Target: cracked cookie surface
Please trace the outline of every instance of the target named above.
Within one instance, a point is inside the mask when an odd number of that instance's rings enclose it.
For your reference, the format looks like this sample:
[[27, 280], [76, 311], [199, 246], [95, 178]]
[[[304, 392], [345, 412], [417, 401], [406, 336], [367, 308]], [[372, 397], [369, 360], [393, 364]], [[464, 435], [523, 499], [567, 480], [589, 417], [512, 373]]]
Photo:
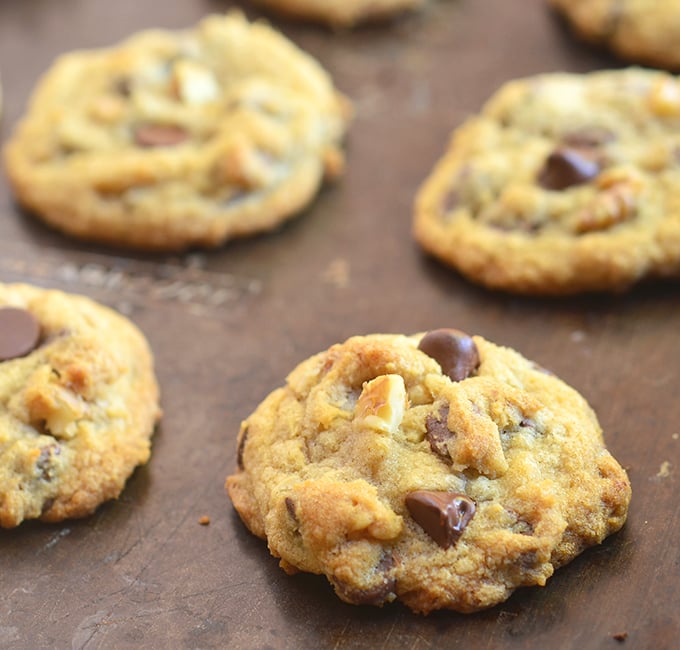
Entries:
[[577, 392], [516, 352], [455, 330], [439, 330], [423, 335], [374, 335], [354, 337], [302, 362], [288, 377], [286, 385], [272, 392], [243, 424], [238, 438], [237, 471], [225, 483], [234, 506], [249, 529], [266, 540], [285, 572], [305, 571], [325, 575], [340, 598], [349, 603], [379, 605], [398, 599], [421, 614], [443, 607], [469, 613], [502, 602], [519, 586], [544, 585], [555, 569], [620, 528], [625, 521], [631, 488], [626, 474], [605, 447], [596, 415]]
[[140, 33], [110, 49], [76, 52], [61, 56], [38, 84], [26, 113], [5, 150], [6, 167], [18, 199], [50, 225], [79, 238], [140, 249], [167, 250], [217, 246], [233, 238], [271, 230], [310, 204], [324, 179], [341, 175], [345, 159], [341, 147], [349, 116], [349, 102], [335, 90], [327, 73], [310, 57], [264, 23], [249, 23], [238, 13], [205, 18], [195, 29], [179, 32], [153, 30]]
[[680, 0], [548, 0], [550, 4], [564, 15], [578, 34], [585, 39], [594, 43], [604, 45], [623, 58], [636, 63], [642, 63], [676, 70], [680, 69], [680, 52], [677, 47], [680, 42]]
[[550, 74], [509, 82], [490, 99], [479, 115], [472, 117], [453, 133], [448, 150], [417, 194], [413, 233], [423, 248], [473, 280], [492, 288], [531, 294], [566, 294], [590, 291], [620, 291], [647, 277], [677, 276], [680, 270], [680, 83], [677, 78], [665, 73], [634, 68], [585, 74]]
[[154, 375], [152, 357], [145, 338], [131, 322], [115, 312], [84, 297], [25, 285], [0, 284], [0, 527], [11, 528], [30, 518], [53, 522], [90, 515], [103, 501], [119, 496], [127, 479], [137, 465], [146, 463], [150, 454], [150, 439], [160, 414], [157, 383]]
[[423, 5], [426, 0], [256, 0], [257, 4], [267, 7], [291, 16], [324, 23], [337, 27], [348, 27], [358, 23], [388, 17]]

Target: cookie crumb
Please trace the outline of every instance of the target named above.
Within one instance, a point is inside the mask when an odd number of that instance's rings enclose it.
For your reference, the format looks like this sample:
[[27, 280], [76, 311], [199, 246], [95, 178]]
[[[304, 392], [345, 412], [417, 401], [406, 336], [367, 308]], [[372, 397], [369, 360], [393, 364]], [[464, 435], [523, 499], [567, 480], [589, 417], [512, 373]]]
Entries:
[[202, 515], [198, 520], [198, 523], [203, 526], [206, 526], [210, 524], [210, 517], [206, 515]]
[[622, 643], [626, 640], [628, 636], [628, 632], [621, 632], [612, 635], [612, 638], [621, 643]]
[[660, 467], [659, 471], [656, 476], [659, 478], [665, 478], [669, 476], [670, 474], [670, 462], [668, 461], [663, 461]]

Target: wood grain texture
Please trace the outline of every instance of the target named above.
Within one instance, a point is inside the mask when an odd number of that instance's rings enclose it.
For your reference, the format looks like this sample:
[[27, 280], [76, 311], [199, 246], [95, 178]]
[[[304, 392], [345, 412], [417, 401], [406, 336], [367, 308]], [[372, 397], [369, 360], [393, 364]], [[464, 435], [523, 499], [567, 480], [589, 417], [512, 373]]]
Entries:
[[[104, 506], [90, 519], [49, 526], [31, 523], [0, 534], [0, 648], [129, 648], [133, 647], [240, 648], [672, 648], [680, 633], [680, 520], [678, 504], [680, 405], [677, 386], [680, 363], [680, 301], [677, 284], [646, 285], [624, 295], [560, 300], [533, 300], [483, 291], [422, 255], [409, 236], [413, 193], [444, 149], [449, 132], [507, 79], [548, 71], [587, 71], [619, 63], [573, 39], [540, 0], [433, 0], [426, 12], [390, 24], [337, 33], [310, 26], [270, 19], [329, 68], [341, 89], [354, 99], [358, 113], [349, 138], [347, 177], [324, 192], [305, 214], [276, 233], [232, 244], [220, 250], [181, 257], [132, 255], [72, 241], [47, 229], [15, 206], [4, 178], [0, 178], [0, 281], [24, 280], [88, 294], [129, 314], [148, 335], [156, 356], [165, 416], [155, 437], [151, 463], [136, 472], [119, 500]], [[284, 575], [262, 541], [250, 536], [234, 513], [221, 486], [234, 467], [238, 425], [298, 361], [355, 333], [416, 331], [453, 326], [510, 346], [556, 373], [584, 394], [598, 413], [611, 452], [629, 470], [634, 494], [626, 528], [555, 574], [546, 587], [521, 590], [502, 606], [471, 616], [442, 612], [422, 618], [397, 605], [380, 609], [353, 607], [340, 602], [322, 577]], [[36, 80], [56, 55], [69, 49], [105, 45], [143, 27], [188, 27], [207, 12], [225, 9], [235, 3], [216, 0], [170, 0], [162, 5], [134, 0], [35, 0], [0, 3], [0, 54], [5, 101], [1, 138], [5, 142]], [[124, 283], [113, 290], [106, 283], [114, 272], [124, 273]], [[198, 525], [202, 514], [211, 517], [209, 526]], [[206, 299], [221, 288], [221, 302]]]

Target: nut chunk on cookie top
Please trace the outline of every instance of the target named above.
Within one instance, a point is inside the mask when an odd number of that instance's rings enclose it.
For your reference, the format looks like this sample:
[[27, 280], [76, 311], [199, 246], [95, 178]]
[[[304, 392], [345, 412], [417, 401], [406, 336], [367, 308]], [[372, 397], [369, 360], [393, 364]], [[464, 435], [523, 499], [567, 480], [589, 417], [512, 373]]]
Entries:
[[117, 497], [136, 466], [147, 461], [150, 454], [150, 439], [159, 416], [158, 393], [151, 354], [143, 335], [131, 322], [111, 310], [84, 297], [22, 285], [0, 285], [0, 528], [16, 527], [24, 520], [37, 518], [49, 522], [89, 515], [104, 501]]
[[647, 277], [676, 276], [680, 271], [680, 80], [665, 73], [634, 68], [585, 74], [549, 74], [507, 83], [490, 99], [479, 115], [469, 118], [453, 135], [449, 148], [419, 192], [415, 205], [414, 234], [422, 247], [469, 278], [489, 287], [527, 294], [571, 294], [589, 291], [620, 291]]
[[446, 608], [468, 613], [503, 602], [517, 586], [544, 585], [554, 571], [589, 546], [596, 544], [624, 525], [631, 493], [627, 475], [607, 450], [595, 415], [582, 397], [556, 377], [511, 350], [455, 329], [443, 329], [411, 336], [381, 334], [354, 337], [302, 362], [288, 377], [286, 385], [272, 392], [243, 424], [238, 439], [237, 472], [227, 478], [226, 487], [236, 509], [252, 533], [264, 538], [286, 572], [306, 571], [325, 575], [340, 598], [349, 603], [380, 605], [398, 599], [419, 613]]
[[204, 246], [217, 246], [230, 239], [272, 229], [310, 204], [324, 179], [340, 175], [345, 161], [341, 146], [351, 112], [349, 102], [335, 90], [330, 78], [318, 63], [265, 23], [250, 23], [239, 13], [206, 17], [192, 30], [177, 32], [154, 30], [139, 33], [113, 48], [69, 53], [59, 58], [38, 84], [27, 112], [5, 149], [6, 170], [19, 200], [49, 224], [75, 237], [141, 249], [176, 250]]

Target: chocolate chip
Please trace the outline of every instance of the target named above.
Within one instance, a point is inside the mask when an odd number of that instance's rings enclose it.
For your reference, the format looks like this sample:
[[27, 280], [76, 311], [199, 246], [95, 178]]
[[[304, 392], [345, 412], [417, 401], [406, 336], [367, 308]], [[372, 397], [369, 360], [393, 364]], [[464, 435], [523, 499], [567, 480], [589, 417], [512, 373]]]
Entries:
[[563, 136], [561, 140], [562, 144], [569, 148], [582, 149], [591, 149], [596, 148], [613, 141], [616, 139], [615, 134], [607, 129], [593, 126], [594, 127], [585, 127], [568, 133]]
[[144, 147], [160, 147], [173, 146], [184, 142], [189, 136], [186, 130], [178, 126], [173, 125], [151, 124], [144, 124], [137, 127], [134, 132], [134, 138], [137, 145]]
[[406, 496], [405, 502], [411, 516], [439, 546], [445, 549], [456, 543], [475, 514], [476, 507], [474, 501], [462, 494], [439, 491], [422, 490], [413, 492]]
[[130, 79], [126, 77], [118, 77], [114, 82], [113, 87], [115, 92], [123, 97], [130, 97], [132, 90], [132, 84]]
[[244, 470], [244, 466], [243, 459], [244, 449], [248, 434], [248, 427], [246, 426], [243, 430], [240, 436], [237, 449], [237, 465], [240, 470]]
[[385, 554], [374, 570], [374, 574], [378, 575], [378, 580], [376, 584], [368, 588], [361, 589], [361, 588], [352, 587], [345, 582], [335, 577], [330, 578], [337, 594], [345, 601], [358, 605], [373, 605], [378, 606], [383, 604], [391, 594], [395, 593], [396, 585], [396, 579], [392, 574], [392, 570], [395, 564], [394, 557], [390, 554]]
[[24, 309], [11, 307], [2, 307], [0, 311], [0, 362], [24, 356], [37, 347], [40, 336], [40, 325], [35, 317], [28, 311]]
[[52, 480], [54, 477], [54, 465], [53, 458], [57, 456], [61, 453], [61, 448], [58, 444], [54, 443], [41, 448], [39, 457], [36, 462], [36, 471], [41, 479], [48, 481]]
[[547, 190], [562, 190], [577, 185], [586, 183], [598, 175], [600, 170], [600, 165], [587, 151], [565, 147], [553, 151], [548, 157], [538, 176], [538, 183]]
[[433, 452], [446, 459], [450, 459], [447, 442], [454, 438], [454, 433], [450, 431], [447, 425], [449, 406], [447, 405], [440, 409], [439, 414], [439, 420], [432, 414], [427, 416], [425, 421], [426, 433], [426, 437]]
[[444, 373], [454, 381], [461, 381], [469, 376], [481, 364], [477, 348], [472, 338], [463, 332], [455, 329], [439, 329], [428, 332], [421, 340], [418, 347], [423, 352], [438, 362]]
[[285, 499], [285, 505], [288, 512], [291, 518], [297, 523], [298, 523], [295, 504], [291, 498], [287, 497]]

